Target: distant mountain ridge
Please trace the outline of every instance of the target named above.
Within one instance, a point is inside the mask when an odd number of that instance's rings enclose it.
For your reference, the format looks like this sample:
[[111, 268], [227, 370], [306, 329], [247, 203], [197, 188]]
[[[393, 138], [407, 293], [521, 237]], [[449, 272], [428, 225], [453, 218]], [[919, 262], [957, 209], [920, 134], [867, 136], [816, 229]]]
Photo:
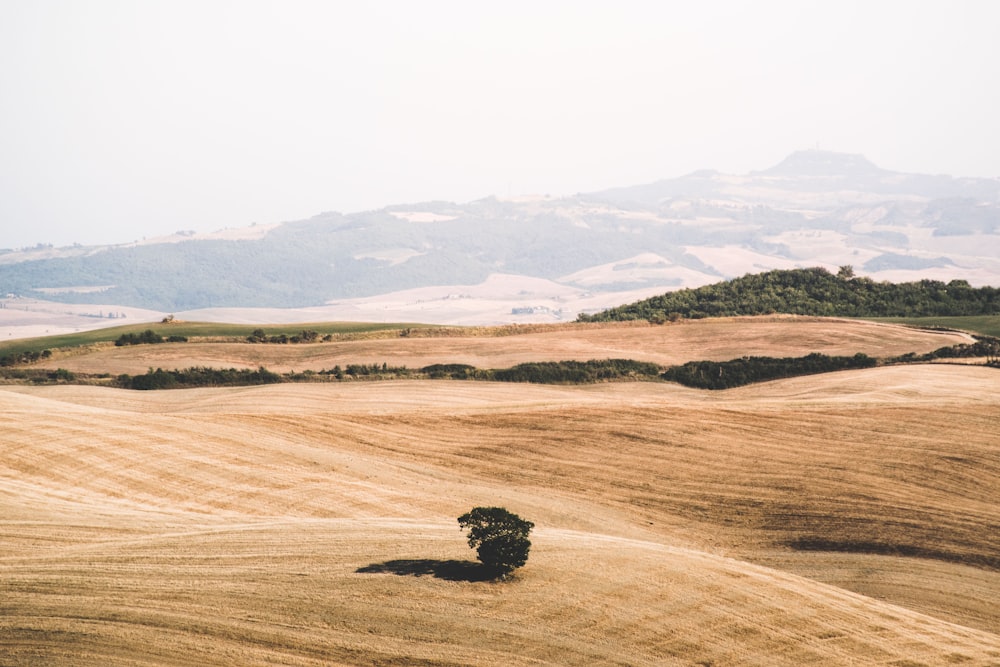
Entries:
[[1000, 180], [895, 173], [881, 169], [862, 156], [811, 150], [794, 153], [773, 167], [739, 176], [706, 170], [653, 183], [564, 197], [489, 198], [463, 204], [434, 201], [351, 214], [324, 213], [306, 220], [212, 235], [181, 233], [171, 238], [117, 246], [32, 249], [0, 252], [0, 294], [77, 303], [113, 303], [170, 312], [213, 307], [303, 307], [430, 286], [483, 284], [494, 273], [548, 280], [559, 287], [599, 294], [698, 286], [765, 270], [852, 265], [858, 273], [877, 280], [962, 279], [976, 286], [1000, 284]]
[[811, 177], [860, 177], [864, 176], [877, 178], [890, 173], [880, 168], [862, 155], [829, 152], [816, 150], [804, 150], [793, 153], [774, 166], [760, 173], [770, 176]]

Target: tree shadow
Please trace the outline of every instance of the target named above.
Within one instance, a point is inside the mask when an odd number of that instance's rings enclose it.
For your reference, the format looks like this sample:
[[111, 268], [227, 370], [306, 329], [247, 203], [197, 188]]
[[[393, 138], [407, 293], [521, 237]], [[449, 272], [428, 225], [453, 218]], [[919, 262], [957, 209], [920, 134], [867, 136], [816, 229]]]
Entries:
[[357, 573], [392, 574], [399, 576], [412, 576], [416, 577], [427, 576], [450, 581], [465, 581], [469, 582], [490, 581], [497, 579], [496, 571], [480, 563], [469, 561], [425, 559], [397, 559], [379, 563], [375, 563], [356, 569]]

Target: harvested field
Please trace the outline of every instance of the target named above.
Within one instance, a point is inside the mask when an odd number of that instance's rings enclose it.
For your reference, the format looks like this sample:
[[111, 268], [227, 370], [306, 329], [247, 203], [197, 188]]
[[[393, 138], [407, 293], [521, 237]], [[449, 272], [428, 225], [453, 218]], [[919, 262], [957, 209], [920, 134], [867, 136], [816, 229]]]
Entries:
[[954, 332], [938, 332], [865, 321], [783, 316], [768, 318], [725, 318], [700, 320], [660, 326], [643, 323], [620, 323], [523, 327], [528, 333], [510, 335], [511, 327], [498, 328], [505, 335], [493, 336], [481, 330], [466, 336], [455, 333], [439, 337], [377, 337], [365, 340], [302, 344], [251, 344], [243, 342], [193, 342], [147, 346], [140, 353], [128, 347], [103, 346], [56, 356], [46, 364], [75, 372], [144, 374], [150, 367], [170, 369], [196, 366], [254, 368], [263, 365], [274, 372], [332, 369], [335, 365], [384, 363], [415, 368], [440, 363], [460, 363], [482, 368], [505, 368], [524, 362], [621, 358], [672, 365], [694, 360], [724, 361], [745, 356], [803, 356], [815, 351], [831, 355], [853, 355], [860, 352], [875, 356], [893, 356], [913, 352], [922, 353], [971, 340], [967, 335]]
[[[0, 663], [14, 665], [258, 664], [597, 665], [1000, 664], [1000, 487], [1000, 373], [990, 368], [915, 364], [798, 378], [719, 392], [701, 392], [668, 384], [632, 383], [565, 387], [449, 381], [396, 381], [140, 392], [86, 386], [0, 387], [4, 440], [0, 458]], [[508, 582], [484, 582], [454, 518], [475, 505], [500, 504], [537, 523], [529, 563]], [[826, 332], [785, 329], [784, 346], [831, 351], [845, 336], [827, 322]], [[914, 331], [881, 325], [867, 342], [870, 355], [895, 346], [912, 351]], [[734, 329], [704, 334], [702, 358], [733, 344]], [[536, 340], [531, 353], [543, 354], [582, 345], [579, 338]], [[506, 355], [511, 337], [482, 340]], [[927, 349], [949, 344], [933, 333]], [[698, 325], [636, 329], [666, 332]], [[140, 356], [161, 346], [125, 349]], [[588, 357], [641, 356], [580, 352]], [[498, 365], [483, 347], [484, 365]], [[625, 345], [610, 335], [606, 348]], [[652, 339], [635, 349], [655, 350]]]

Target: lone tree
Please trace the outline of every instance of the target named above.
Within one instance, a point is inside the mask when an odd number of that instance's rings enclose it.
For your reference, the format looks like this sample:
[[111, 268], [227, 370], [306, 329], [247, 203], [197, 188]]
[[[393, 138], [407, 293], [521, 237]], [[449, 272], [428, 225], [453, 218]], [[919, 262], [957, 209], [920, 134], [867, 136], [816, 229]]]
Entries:
[[476, 549], [478, 558], [483, 564], [502, 578], [526, 563], [530, 547], [528, 536], [534, 525], [501, 507], [477, 507], [457, 519], [462, 530], [468, 528], [468, 545]]

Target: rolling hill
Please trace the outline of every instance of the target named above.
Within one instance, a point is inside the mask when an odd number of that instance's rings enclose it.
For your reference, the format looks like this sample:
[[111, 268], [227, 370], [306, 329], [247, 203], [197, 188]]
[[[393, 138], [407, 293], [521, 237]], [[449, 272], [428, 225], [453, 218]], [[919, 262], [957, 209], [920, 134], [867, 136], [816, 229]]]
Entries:
[[[818, 351], [833, 355], [899, 356], [910, 352], [923, 353], [947, 346], [968, 343], [973, 338], [957, 331], [935, 331], [856, 320], [808, 317], [774, 316], [753, 318], [714, 318], [661, 326], [640, 322], [574, 323], [503, 328], [461, 328], [401, 336], [405, 330], [387, 330], [358, 335], [357, 339], [294, 345], [248, 344], [244, 337], [193, 337], [190, 342], [145, 346], [140, 350], [103, 343], [56, 350], [51, 357], [35, 366], [54, 370], [61, 368], [78, 373], [138, 374], [151, 367], [168, 369], [196, 367], [257, 369], [262, 365], [275, 372], [317, 371], [350, 364], [384, 364], [417, 368], [438, 364], [466, 364], [479, 368], [503, 368], [530, 362], [624, 358], [667, 366], [698, 360], [724, 361], [745, 356], [802, 356]], [[167, 335], [173, 329], [161, 325], [157, 330]]]
[[[88, 386], [0, 386], [5, 432], [0, 458], [0, 638], [5, 664], [578, 665], [994, 665], [1000, 662], [998, 503], [1000, 402], [995, 368], [925, 364], [831, 373], [713, 393], [643, 382], [560, 387], [447, 381], [357, 382], [143, 392]], [[494, 368], [514, 359], [600, 358], [626, 348], [637, 358], [701, 359], [749, 349], [776, 356], [796, 348], [822, 352], [932, 349], [954, 335], [872, 323], [807, 318], [737, 319], [670, 325], [573, 325], [520, 336], [371, 339], [293, 346], [214, 343], [93, 349], [52, 363], [125, 368], [164, 361], [146, 355], [188, 355], [187, 361], [259, 363], [245, 354], [285, 356], [262, 360], [301, 368], [338, 359], [472, 360]], [[536, 523], [530, 560], [508, 583], [479, 582], [455, 517], [483, 503], [503, 505]]]

